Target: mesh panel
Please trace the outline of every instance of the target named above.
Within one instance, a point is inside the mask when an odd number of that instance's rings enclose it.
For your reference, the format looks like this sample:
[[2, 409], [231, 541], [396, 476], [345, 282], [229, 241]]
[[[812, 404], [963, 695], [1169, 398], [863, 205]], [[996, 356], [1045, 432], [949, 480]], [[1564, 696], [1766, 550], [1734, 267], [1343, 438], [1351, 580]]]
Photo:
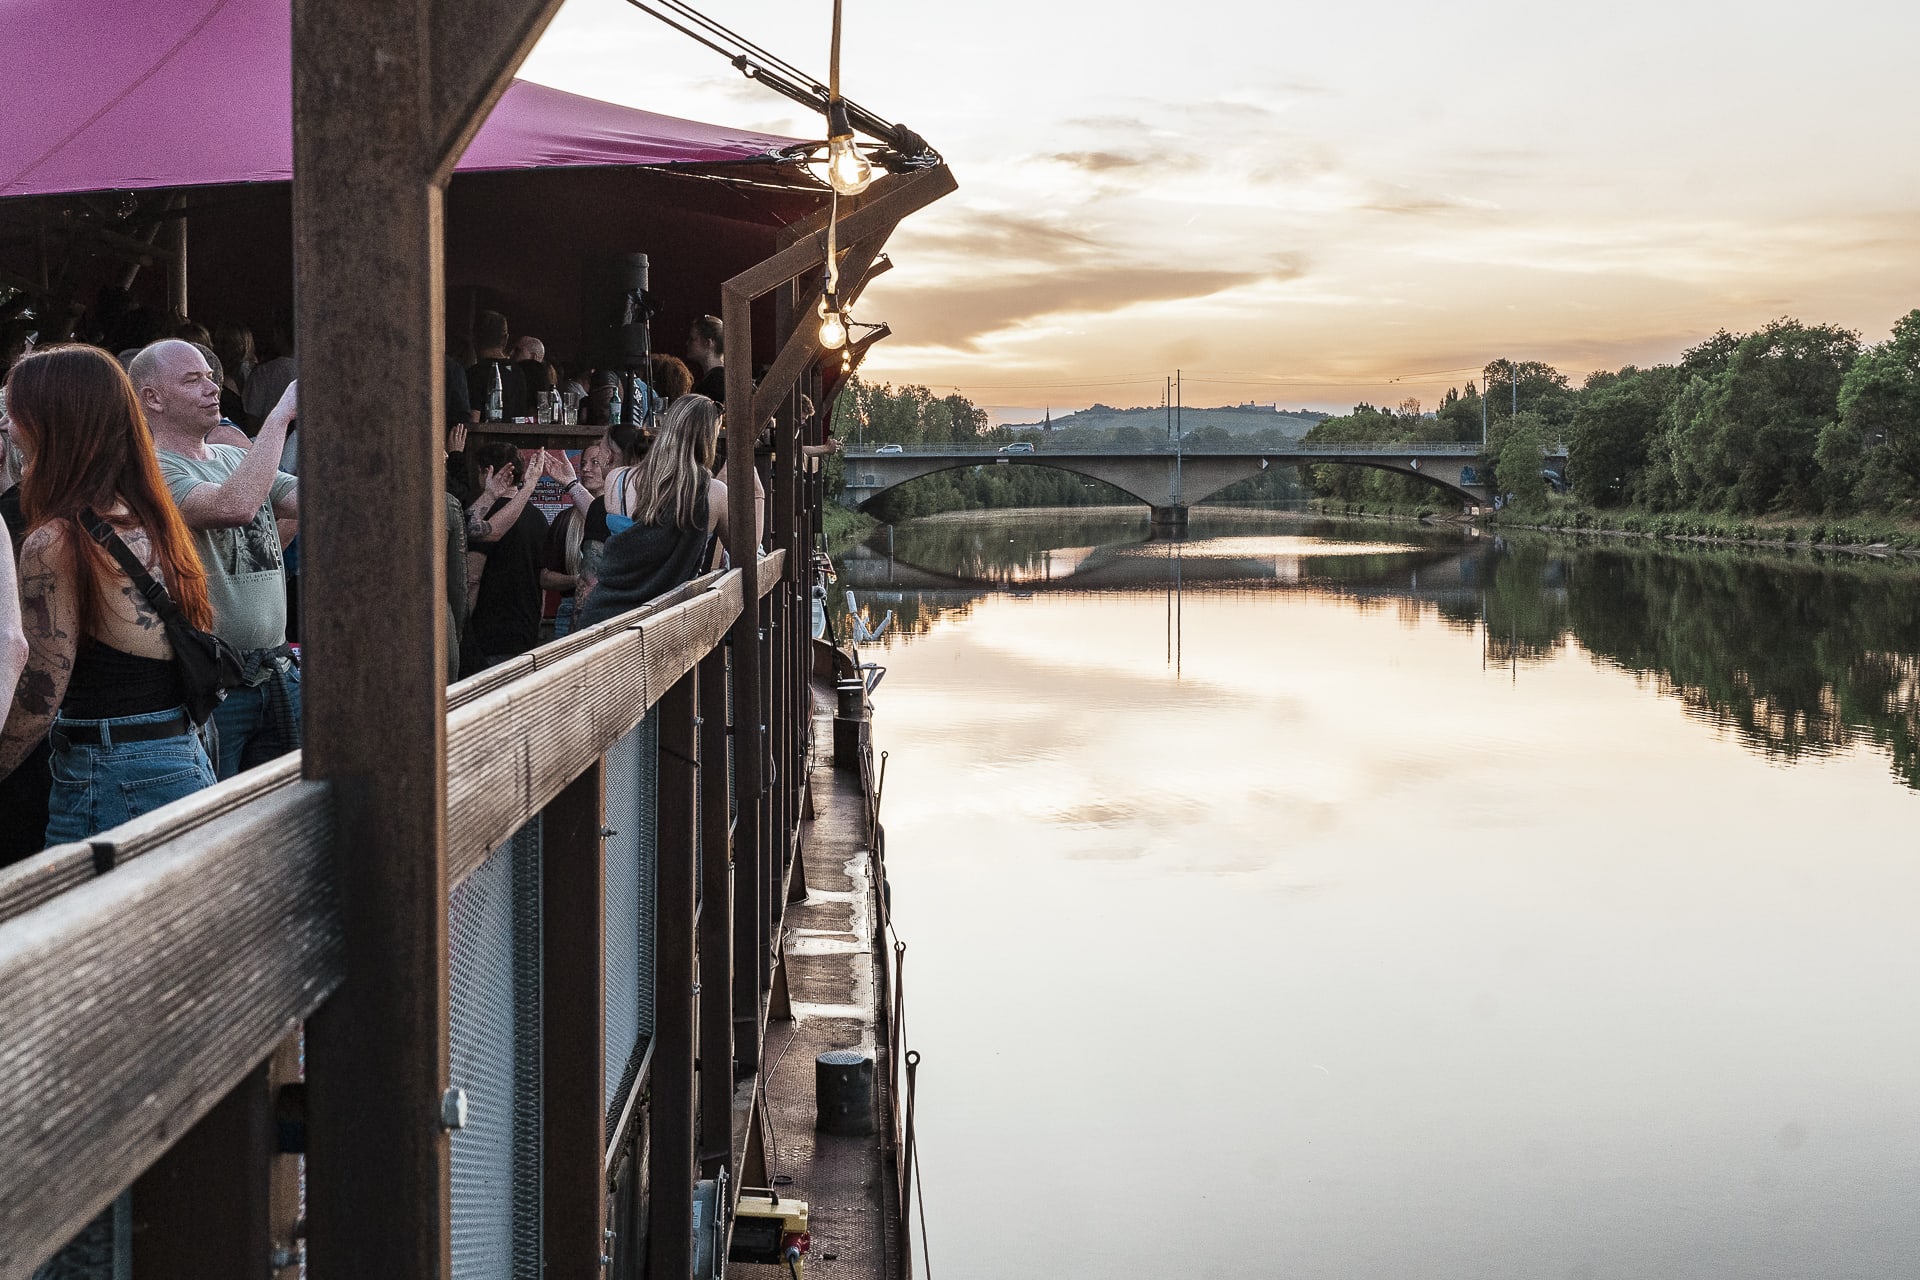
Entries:
[[70, 1242], [33, 1272], [31, 1280], [127, 1280], [131, 1275], [131, 1192], [122, 1192], [111, 1205], [83, 1228]]
[[457, 1277], [536, 1280], [540, 1273], [540, 819], [536, 817], [493, 853], [450, 897], [450, 1083], [467, 1095], [467, 1124], [453, 1133], [451, 1143], [452, 1273]]
[[658, 717], [651, 713], [607, 751], [605, 768], [606, 826], [615, 833], [606, 838], [604, 894], [606, 919], [605, 1082], [610, 1126], [617, 1117], [613, 1110], [631, 1083], [654, 1024], [653, 974]]

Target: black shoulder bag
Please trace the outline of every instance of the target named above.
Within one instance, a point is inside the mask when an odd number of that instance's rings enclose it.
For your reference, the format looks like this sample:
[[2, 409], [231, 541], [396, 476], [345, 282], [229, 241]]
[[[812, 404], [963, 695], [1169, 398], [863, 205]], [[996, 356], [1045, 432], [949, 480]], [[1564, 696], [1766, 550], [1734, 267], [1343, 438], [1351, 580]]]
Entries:
[[240, 686], [244, 678], [244, 662], [238, 651], [217, 635], [192, 626], [162, 585], [157, 582], [116, 532], [90, 510], [83, 514], [88, 533], [108, 551], [163, 622], [184, 685], [186, 709], [195, 726], [204, 724], [229, 690]]

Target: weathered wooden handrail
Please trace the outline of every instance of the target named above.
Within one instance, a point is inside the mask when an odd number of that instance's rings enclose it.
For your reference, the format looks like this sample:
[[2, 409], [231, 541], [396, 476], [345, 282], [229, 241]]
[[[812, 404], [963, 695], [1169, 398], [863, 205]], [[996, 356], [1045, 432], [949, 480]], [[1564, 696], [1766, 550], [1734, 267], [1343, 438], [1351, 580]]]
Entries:
[[297, 782], [271, 791], [112, 872], [39, 905], [0, 927], [0, 1276], [26, 1275], [192, 1126], [334, 989], [343, 976], [342, 930], [328, 861], [333, 835], [329, 787]]
[[[330, 857], [334, 835], [330, 784], [302, 781], [295, 754], [86, 841], [51, 849], [0, 873], [0, 1276], [27, 1275], [195, 1124], [333, 991], [344, 978], [341, 921]], [[448, 726], [449, 887], [463, 878], [642, 719], [652, 705], [724, 639], [741, 610], [741, 573], [712, 574], [650, 604], [450, 690]], [[761, 560], [763, 593], [783, 580], [784, 556]]]

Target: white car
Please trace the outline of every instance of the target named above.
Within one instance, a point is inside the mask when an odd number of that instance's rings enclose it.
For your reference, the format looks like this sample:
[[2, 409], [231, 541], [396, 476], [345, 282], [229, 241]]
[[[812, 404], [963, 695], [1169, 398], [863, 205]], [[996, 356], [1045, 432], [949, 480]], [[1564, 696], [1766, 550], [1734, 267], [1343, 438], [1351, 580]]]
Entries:
[[903, 445], [896, 443], [890, 443], [879, 446], [875, 451], [878, 454], [902, 454], [904, 451]]

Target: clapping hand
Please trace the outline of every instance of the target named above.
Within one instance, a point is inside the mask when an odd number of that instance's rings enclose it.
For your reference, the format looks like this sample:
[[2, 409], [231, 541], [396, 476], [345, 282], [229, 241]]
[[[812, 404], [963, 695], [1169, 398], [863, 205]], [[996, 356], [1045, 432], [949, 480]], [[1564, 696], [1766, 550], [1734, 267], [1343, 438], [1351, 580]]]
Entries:
[[578, 481], [578, 475], [574, 466], [563, 450], [550, 453], [543, 451], [542, 456], [547, 459], [547, 470], [562, 487], [569, 487]]
[[549, 459], [545, 451], [536, 451], [530, 457], [523, 455], [522, 461], [525, 474], [522, 487], [530, 491], [537, 485], [547, 469]]
[[455, 423], [448, 430], [446, 441], [446, 450], [448, 454], [460, 453], [464, 452], [468, 434], [467, 426], [463, 423]]

